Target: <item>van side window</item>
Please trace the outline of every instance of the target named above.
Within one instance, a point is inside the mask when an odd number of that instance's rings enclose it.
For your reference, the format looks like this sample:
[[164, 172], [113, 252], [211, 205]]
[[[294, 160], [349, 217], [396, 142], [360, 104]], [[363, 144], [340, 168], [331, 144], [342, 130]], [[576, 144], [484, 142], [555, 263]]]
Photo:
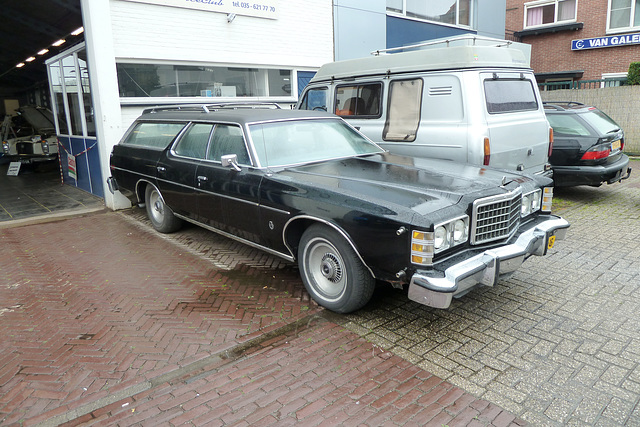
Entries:
[[416, 139], [417, 130], [420, 122], [423, 87], [423, 79], [414, 79], [412, 80], [395, 80], [390, 83], [387, 118], [385, 124], [383, 132], [383, 140], [390, 141], [404, 141], [411, 142]]
[[382, 97], [382, 83], [370, 83], [350, 86], [339, 86], [336, 88], [335, 107], [334, 113], [340, 116], [355, 116], [371, 118], [375, 118], [380, 117], [380, 104]]
[[327, 87], [322, 87], [320, 88], [314, 88], [310, 89], [305, 93], [302, 101], [300, 104], [299, 109], [306, 110], [314, 110], [327, 111]]
[[166, 148], [174, 139], [179, 132], [184, 128], [185, 123], [149, 123], [143, 122], [135, 125], [134, 129], [127, 135], [126, 139], [122, 142], [123, 144], [139, 146], [149, 148], [156, 148], [162, 150]]
[[536, 110], [538, 109], [538, 104], [533, 86], [529, 80], [503, 79], [485, 79], [484, 85], [487, 108], [489, 113], [500, 113]]

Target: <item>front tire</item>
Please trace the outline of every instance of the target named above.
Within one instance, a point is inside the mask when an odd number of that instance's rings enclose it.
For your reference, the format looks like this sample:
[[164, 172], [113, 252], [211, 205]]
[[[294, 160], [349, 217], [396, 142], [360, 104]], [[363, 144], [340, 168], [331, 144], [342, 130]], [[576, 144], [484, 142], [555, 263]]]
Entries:
[[375, 280], [352, 248], [338, 232], [326, 226], [317, 224], [308, 228], [304, 233], [301, 239], [298, 251], [298, 263], [303, 282], [312, 299], [322, 306], [339, 313], [349, 313], [360, 309], [370, 300], [375, 288]]
[[147, 214], [154, 228], [161, 233], [169, 233], [174, 232], [181, 228], [182, 222], [165, 203], [158, 189], [152, 185], [147, 185], [145, 192], [145, 201]]

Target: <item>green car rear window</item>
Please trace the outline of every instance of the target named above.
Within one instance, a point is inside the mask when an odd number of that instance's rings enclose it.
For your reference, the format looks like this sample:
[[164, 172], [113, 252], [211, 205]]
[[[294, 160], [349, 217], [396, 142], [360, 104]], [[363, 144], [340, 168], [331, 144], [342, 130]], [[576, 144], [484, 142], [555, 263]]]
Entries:
[[179, 132], [184, 128], [185, 124], [183, 123], [138, 123], [123, 142], [123, 144], [152, 148], [165, 149], [174, 139]]

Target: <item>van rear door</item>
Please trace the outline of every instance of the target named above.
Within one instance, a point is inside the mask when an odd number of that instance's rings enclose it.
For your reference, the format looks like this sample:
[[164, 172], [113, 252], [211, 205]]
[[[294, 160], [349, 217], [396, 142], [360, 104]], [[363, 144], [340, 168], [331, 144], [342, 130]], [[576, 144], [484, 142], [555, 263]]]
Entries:
[[548, 162], [549, 140], [549, 125], [546, 118], [535, 80], [532, 73], [524, 71], [520, 72], [480, 72], [481, 85], [485, 97], [487, 127], [490, 145], [490, 166], [500, 168], [523, 171], [532, 174], [543, 173]]

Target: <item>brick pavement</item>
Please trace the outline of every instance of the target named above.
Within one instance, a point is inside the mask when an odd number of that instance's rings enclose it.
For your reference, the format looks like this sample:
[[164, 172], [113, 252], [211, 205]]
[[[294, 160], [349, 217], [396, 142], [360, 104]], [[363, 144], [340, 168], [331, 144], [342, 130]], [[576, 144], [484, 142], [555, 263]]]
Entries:
[[171, 236], [161, 236], [130, 214], [101, 213], [55, 222], [0, 229], [0, 394], [0, 425], [175, 425], [185, 423], [197, 425], [299, 424], [310, 425], [522, 425], [523, 421], [487, 400], [479, 399], [338, 325], [345, 317], [329, 315], [309, 301], [294, 266], [194, 227]]

